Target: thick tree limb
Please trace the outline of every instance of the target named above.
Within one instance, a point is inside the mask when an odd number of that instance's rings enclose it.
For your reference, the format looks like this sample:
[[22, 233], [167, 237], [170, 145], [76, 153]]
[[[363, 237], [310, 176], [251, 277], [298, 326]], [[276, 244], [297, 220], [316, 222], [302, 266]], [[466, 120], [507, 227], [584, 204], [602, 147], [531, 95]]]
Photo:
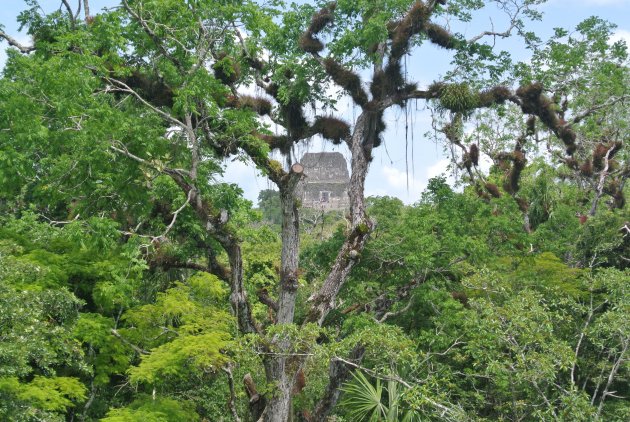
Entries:
[[258, 421], [264, 410], [265, 409], [266, 401], [258, 392], [254, 381], [251, 375], [249, 373], [244, 376], [243, 383], [244, 383], [249, 400], [250, 413], [254, 421]]
[[[333, 410], [341, 395], [341, 386], [350, 378], [350, 365], [338, 359], [334, 358], [330, 361], [329, 368], [329, 381], [323, 395], [314, 408], [308, 420], [313, 422], [320, 421], [325, 421], [329, 414]], [[357, 344], [352, 350], [348, 358], [352, 363], [360, 363], [365, 352], [365, 348]]]
[[187, 182], [184, 175], [189, 176], [188, 171], [158, 166], [127, 151], [111, 145], [110, 149], [131, 159], [155, 169], [160, 172], [169, 175], [180, 187], [186, 194], [196, 214], [207, 230], [221, 245], [228, 255], [230, 266], [231, 304], [242, 332], [247, 333], [252, 333], [260, 331], [253, 319], [243, 282], [243, 273], [241, 249], [238, 239], [231, 233], [225, 230], [224, 223], [221, 218], [221, 214], [217, 215], [211, 214], [195, 186]]
[[311, 309], [305, 322], [317, 322], [321, 325], [329, 312], [336, 307], [335, 301], [338, 293], [363, 250], [368, 237], [376, 224], [367, 217], [364, 193], [365, 180], [369, 166], [374, 139], [374, 134], [370, 112], [363, 112], [357, 120], [353, 134], [349, 142], [352, 155], [351, 166], [352, 171], [349, 187], [350, 209], [352, 227], [336, 257], [330, 272], [320, 289], [312, 294], [308, 300], [311, 304]]
[[269, 295], [268, 291], [266, 289], [262, 289], [257, 292], [258, 300], [259, 298], [260, 302], [264, 304], [274, 311], [274, 312], [278, 312], [278, 310], [279, 306], [277, 302], [272, 299]]
[[14, 47], [18, 49], [21, 53], [26, 54], [27, 54], [35, 50], [35, 46], [26, 46], [21, 44], [15, 39], [1, 30], [0, 31], [0, 38], [5, 39], [8, 43], [9, 45]]
[[283, 217], [282, 224], [282, 248], [281, 253], [280, 286], [277, 314], [277, 322], [280, 324], [288, 324], [293, 323], [298, 284], [299, 231], [299, 220], [298, 211], [296, 203], [295, 190], [297, 185], [304, 175], [304, 167], [300, 164], [296, 163], [291, 168], [289, 173], [282, 177], [279, 184]]
[[158, 267], [166, 269], [187, 269], [212, 273], [212, 272], [207, 266], [193, 262], [185, 261], [180, 261], [170, 257], [166, 257], [158, 260], [149, 261], [148, 264], [152, 267]]
[[72, 28], [74, 29], [76, 22], [75, 16], [73, 11], [72, 8], [68, 2], [68, 0], [62, 0], [62, 2], [66, 9], [68, 13], [71, 23]]
[[85, 20], [86, 24], [89, 21], [90, 17], [90, 13], [89, 0], [83, 0], [83, 5]]

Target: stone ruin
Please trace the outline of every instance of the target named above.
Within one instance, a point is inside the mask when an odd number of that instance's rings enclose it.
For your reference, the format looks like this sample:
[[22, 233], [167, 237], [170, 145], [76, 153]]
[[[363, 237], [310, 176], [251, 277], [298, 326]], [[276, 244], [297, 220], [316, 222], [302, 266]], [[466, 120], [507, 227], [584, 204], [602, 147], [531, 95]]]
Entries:
[[303, 207], [324, 210], [341, 210], [349, 208], [348, 185], [349, 187], [349, 174], [346, 161], [342, 154], [338, 152], [322, 152], [318, 153], [305, 153], [300, 162], [303, 166], [305, 175], [298, 188], [298, 194], [301, 198]]

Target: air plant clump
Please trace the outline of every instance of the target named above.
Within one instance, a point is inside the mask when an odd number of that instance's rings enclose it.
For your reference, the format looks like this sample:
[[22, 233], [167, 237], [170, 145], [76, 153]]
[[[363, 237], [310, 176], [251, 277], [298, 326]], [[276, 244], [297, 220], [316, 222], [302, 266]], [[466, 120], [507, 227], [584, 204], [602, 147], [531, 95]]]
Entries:
[[407, 14], [398, 24], [392, 34], [391, 55], [394, 59], [400, 59], [406, 52], [409, 46], [409, 41], [412, 36], [418, 34], [424, 26], [429, 16], [429, 11], [423, 2], [417, 1], [411, 8]]
[[472, 144], [469, 149], [469, 153], [471, 161], [475, 166], [479, 166], [479, 149], [477, 145], [476, 144]]
[[557, 134], [560, 138], [565, 144], [567, 148], [566, 153], [571, 156], [577, 149], [577, 145], [575, 143], [577, 136], [575, 132], [570, 128], [563, 125], [557, 132]]
[[308, 127], [308, 123], [304, 117], [302, 104], [298, 101], [293, 99], [286, 104], [281, 104], [280, 108], [281, 114], [284, 119], [284, 121], [290, 135], [294, 137], [300, 137]]
[[239, 79], [240, 75], [240, 68], [239, 64], [225, 53], [220, 53], [215, 64], [212, 67], [214, 71], [215, 78], [221, 81], [225, 84], [230, 85], [234, 83]]
[[275, 83], [271, 83], [265, 87], [265, 91], [272, 97], [277, 99], [279, 94], [279, 85]]
[[[478, 97], [472, 91], [467, 83], [453, 83], [451, 84], [445, 84], [442, 86], [438, 87], [439, 91], [438, 95], [439, 99], [439, 108], [457, 113], [464, 113], [469, 112], [478, 106]], [[433, 90], [430, 86], [429, 91]]]
[[435, 44], [442, 47], [448, 49], [452, 49], [458, 46], [458, 40], [449, 33], [446, 29], [439, 25], [432, 23], [428, 23], [426, 26], [426, 33], [428, 38]]
[[529, 204], [525, 198], [517, 197], [519, 198], [515, 198], [515, 200], [517, 203], [520, 210], [524, 213], [526, 213], [527, 212], [529, 208]]
[[342, 120], [332, 117], [317, 117], [311, 128], [312, 132], [321, 134], [325, 138], [333, 142], [333, 144], [339, 144], [350, 136], [350, 126]]
[[612, 196], [613, 196], [613, 205], [614, 207], [619, 209], [623, 209], [626, 203], [625, 196], [622, 189], [618, 189]]
[[580, 171], [582, 175], [589, 177], [593, 175], [593, 166], [591, 160], [586, 160], [580, 167]]
[[507, 180], [505, 181], [504, 186], [505, 191], [513, 195], [520, 189], [519, 182], [522, 171], [525, 167], [526, 163], [526, 158], [522, 151], [517, 151], [512, 152], [512, 159], [513, 163], [512, 167], [507, 176]]
[[262, 71], [264, 67], [264, 63], [260, 60], [258, 58], [247, 56], [245, 56], [245, 60], [248, 65], [253, 69], [260, 71]]
[[462, 166], [468, 170], [470, 172], [472, 168], [472, 160], [469, 153], [465, 151], [462, 157]]
[[377, 114], [375, 128], [375, 135], [374, 146], [375, 148], [381, 145], [383, 140], [381, 135], [386, 129], [386, 124], [384, 118], [384, 114], [382, 111]]
[[486, 189], [494, 198], [500, 198], [501, 196], [500, 190], [499, 190], [498, 186], [492, 183], [488, 182], [484, 184]]
[[401, 21], [397, 20], [393, 20], [388, 22], [386, 26], [388, 33], [388, 38], [392, 40], [395, 35], [397, 29], [401, 23]]
[[510, 168], [510, 162], [512, 158], [512, 157], [511, 153], [503, 152], [498, 152], [494, 157], [497, 166], [502, 170], [507, 172]]
[[573, 157], [568, 157], [564, 159], [564, 163], [571, 169], [574, 170], [578, 170], [579, 168], [579, 162]]
[[270, 115], [272, 108], [271, 102], [266, 99], [260, 97], [256, 97], [247, 95], [242, 95], [238, 97], [233, 96], [229, 96], [226, 103], [227, 106], [237, 108], [248, 108], [260, 115]]
[[606, 155], [608, 155], [608, 159], [609, 171], [612, 171], [617, 164], [617, 162], [612, 159], [622, 146], [622, 142], [616, 142], [614, 143], [598, 143], [592, 153], [593, 159], [593, 167], [595, 171], [602, 171], [605, 165], [604, 162]]
[[302, 50], [308, 53], [318, 53], [324, 49], [324, 44], [318, 39], [314, 37], [310, 31], [306, 31], [300, 36], [299, 41], [299, 45]]
[[330, 75], [334, 82], [344, 88], [358, 105], [363, 106], [368, 103], [368, 97], [361, 84], [361, 81], [358, 75], [353, 72], [348, 70], [331, 58], [328, 58], [324, 60], [325, 71]]
[[312, 34], [316, 34], [320, 32], [325, 28], [325, 26], [332, 22], [333, 18], [333, 13], [336, 7], [336, 2], [332, 2], [328, 4], [328, 6], [323, 8], [318, 12], [313, 15], [309, 29]]
[[542, 84], [537, 82], [520, 87], [515, 93], [523, 100], [522, 105], [524, 112], [537, 115], [547, 126], [553, 130], [559, 127], [560, 121], [555, 109], [554, 103], [546, 96], [542, 93], [543, 89]]
[[623, 145], [623, 143], [619, 141], [615, 142], [611, 145], [611, 147], [612, 149], [610, 153], [610, 158], [612, 158], [616, 153], [620, 151]]
[[501, 86], [497, 86], [487, 90], [483, 91], [478, 94], [478, 98], [479, 106], [484, 107], [488, 107], [494, 104], [502, 104], [509, 99], [512, 95], [511, 91], [507, 87]]
[[475, 191], [478, 196], [479, 197], [483, 199], [489, 201], [491, 198], [489, 194], [485, 191], [477, 184], [476, 186], [475, 184]]
[[433, 83], [429, 85], [428, 90], [429, 93], [431, 98], [439, 98], [439, 97], [443, 91], [446, 85], [446, 83], [442, 82], [433, 82]]
[[611, 179], [605, 186], [604, 184], [603, 192], [612, 196], [613, 195], [618, 191], [620, 190], [621, 185], [619, 180], [617, 179]]
[[625, 197], [623, 191], [623, 186], [619, 179], [616, 178], [609, 181], [604, 187], [603, 191], [612, 197], [612, 207], [622, 209], [625, 205]]
[[146, 74], [138, 70], [134, 70], [131, 74], [124, 79], [124, 83], [142, 94], [143, 98], [144, 98], [153, 105], [159, 107], [166, 106], [172, 108], [174, 104], [174, 91], [166, 84], [162, 78], [157, 75]]
[[256, 133], [255, 136], [267, 143], [271, 149], [278, 149], [283, 152], [287, 152], [290, 151], [291, 145], [290, 139], [286, 136], [282, 135], [274, 135], [262, 134]]
[[608, 146], [602, 143], [598, 143], [594, 149], [592, 155], [593, 168], [595, 171], [599, 171], [603, 170], [604, 166], [604, 159], [609, 150]]
[[368, 131], [365, 136], [363, 142], [364, 146], [371, 147], [375, 148], [381, 145], [382, 141], [381, 134], [385, 131], [386, 125], [382, 115], [384, 115], [383, 111], [373, 111], [369, 113], [369, 118]]
[[536, 118], [535, 116], [531, 116], [526, 120], [527, 135], [534, 135], [536, 132]]
[[537, 115], [545, 125], [556, 133], [556, 134], [564, 143], [567, 148], [566, 153], [570, 156], [576, 151], [577, 147], [575, 143], [576, 138], [576, 134], [570, 127], [566, 126], [558, 116], [555, 103], [546, 96], [542, 94], [543, 90], [542, 84], [537, 82], [519, 87], [515, 94], [521, 99], [521, 108], [525, 113]]
[[400, 63], [397, 61], [390, 61], [383, 71], [377, 71], [374, 76], [370, 89], [372, 94], [375, 99], [380, 99], [392, 94], [397, 93], [400, 89], [405, 84]]

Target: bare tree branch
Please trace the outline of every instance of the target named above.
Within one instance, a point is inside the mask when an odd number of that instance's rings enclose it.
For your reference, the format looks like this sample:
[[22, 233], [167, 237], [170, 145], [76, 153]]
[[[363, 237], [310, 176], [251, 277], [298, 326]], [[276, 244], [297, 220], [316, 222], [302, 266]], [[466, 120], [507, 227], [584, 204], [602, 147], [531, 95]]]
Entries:
[[622, 102], [630, 98], [630, 94], [620, 96], [616, 97], [611, 97], [606, 101], [602, 103], [593, 106], [574, 116], [567, 124], [569, 126], [577, 123], [589, 116], [600, 110], [607, 108], [617, 103]]
[[122, 2], [125, 9], [141, 26], [145, 32], [151, 39], [155, 45], [162, 53], [166, 57], [174, 63], [178, 68], [182, 67], [180, 62], [170, 54], [162, 42], [161, 37], [156, 34], [149, 26], [146, 20], [137, 12], [132, 9], [129, 4], [127, 0], [123, 0]]
[[130, 347], [139, 354], [143, 355], [147, 355], [151, 353], [133, 344], [123, 337], [117, 330], [112, 328], [110, 331], [110, 333], [120, 340], [125, 344]]
[[630, 338], [625, 337], [621, 339], [622, 348], [617, 358], [614, 363], [608, 376], [606, 384], [599, 403], [595, 419], [598, 420], [601, 413], [603, 409], [604, 403], [608, 396], [614, 396], [615, 392], [612, 392], [609, 390], [612, 383], [613, 382], [618, 371], [621, 366], [625, 361], [625, 355], [627, 352], [630, 345]]
[[90, 17], [90, 11], [89, 4], [89, 0], [83, 0], [83, 6], [85, 19], [86, 23], [89, 21]]
[[615, 144], [608, 149], [608, 150], [604, 158], [605, 165], [600, 174], [599, 181], [597, 185], [595, 194], [589, 214], [590, 216], [594, 216], [596, 213], [598, 205], [600, 199], [603, 194], [604, 185], [606, 178], [608, 175], [609, 164], [609, 160], [611, 152], [615, 149]]
[[107, 88], [106, 91], [111, 90], [129, 93], [135, 97], [143, 104], [166, 120], [175, 125], [184, 128], [182, 129], [187, 129], [187, 125], [175, 118], [170, 114], [167, 113], [152, 105], [127, 84], [119, 80], [110, 77], [106, 77], [105, 80], [111, 83], [115, 87]]
[[35, 46], [26, 46], [21, 44], [15, 39], [1, 30], [0, 31], [0, 38], [5, 39], [8, 43], [9, 45], [17, 48], [21, 53], [26, 54], [27, 54], [35, 50]]
[[235, 391], [234, 380], [232, 372], [232, 365], [233, 364], [229, 363], [221, 369], [226, 373], [228, 379], [228, 383], [230, 392], [230, 395], [228, 399], [228, 406], [231, 412], [233, 417], [236, 422], [240, 422], [241, 420], [238, 414], [236, 407], [236, 395]]
[[[513, 30], [516, 26], [516, 21], [512, 20], [510, 27], [506, 30], [502, 32], [497, 32], [493, 30], [491, 31], [485, 31], [467, 40], [467, 43], [472, 44], [487, 36], [491, 36], [495, 38], [497, 37], [502, 38], [506, 38], [510, 36]], [[494, 26], [493, 22], [491, 26]]]

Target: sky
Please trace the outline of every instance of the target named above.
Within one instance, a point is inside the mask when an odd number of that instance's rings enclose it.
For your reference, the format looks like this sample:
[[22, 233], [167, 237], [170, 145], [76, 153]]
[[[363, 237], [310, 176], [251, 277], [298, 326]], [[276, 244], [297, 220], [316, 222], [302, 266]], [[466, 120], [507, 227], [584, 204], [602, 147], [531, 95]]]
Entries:
[[[443, 153], [443, 148], [426, 138], [425, 134], [431, 131], [431, 117], [423, 105], [419, 103], [410, 105], [408, 113], [396, 108], [386, 114], [387, 131], [383, 134], [384, 144], [375, 151], [366, 182], [366, 195], [386, 195], [398, 197], [406, 203], [417, 202], [429, 179], [442, 174], [448, 175], [447, 168], [449, 161]], [[560, 27], [572, 30], [578, 23], [591, 16], [598, 16], [616, 24], [615, 40], [624, 39], [630, 47], [630, 0], [549, 0], [538, 9], [544, 13], [542, 22], [535, 22], [528, 27], [544, 40], [552, 34], [553, 28]], [[413, 52], [407, 63], [407, 70], [421, 89], [448, 71], [450, 59], [449, 52], [429, 46], [424, 46]], [[227, 161], [224, 180], [238, 184], [243, 189], [245, 197], [256, 203], [259, 191], [273, 187], [267, 179], [259, 174], [252, 165], [236, 161]], [[0, 0], [0, 22], [6, 32], [25, 44], [29, 44], [29, 37], [19, 33], [15, 17], [26, 8], [23, 0]], [[501, 30], [502, 17], [495, 11], [489, 8], [481, 13], [472, 23], [457, 28], [468, 38], [493, 27], [497, 30]], [[339, 151], [349, 158], [347, 149], [314, 139], [296, 148], [295, 155], [298, 159], [306, 152]], [[497, 48], [509, 50], [516, 59], [527, 60], [527, 52], [515, 38], [497, 44]], [[359, 113], [347, 99], [339, 102], [337, 115], [351, 122]], [[119, 0], [90, 0], [90, 13], [95, 14], [104, 7], [112, 7], [118, 4]], [[61, 0], [40, 0], [40, 4], [46, 12], [54, 10], [61, 4]], [[0, 68], [4, 66], [7, 44], [3, 40], [0, 44]], [[74, 5], [78, 0], [68, 1]]]

